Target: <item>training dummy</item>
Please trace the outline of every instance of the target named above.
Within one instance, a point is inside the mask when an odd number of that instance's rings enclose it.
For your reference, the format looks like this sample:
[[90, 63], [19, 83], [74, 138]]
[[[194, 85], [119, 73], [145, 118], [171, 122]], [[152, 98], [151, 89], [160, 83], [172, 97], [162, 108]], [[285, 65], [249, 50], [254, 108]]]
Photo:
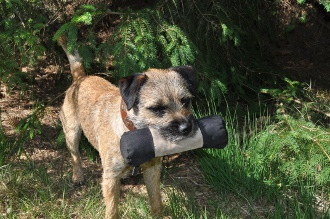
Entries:
[[225, 123], [220, 116], [208, 116], [197, 120], [198, 129], [194, 135], [178, 141], [168, 141], [161, 137], [161, 136], [157, 130], [152, 128], [148, 128], [138, 129], [126, 132], [122, 136], [120, 142], [120, 148], [123, 157], [128, 164], [134, 167], [138, 167], [142, 164], [156, 157], [160, 157], [165, 155], [169, 155], [199, 148], [211, 148], [222, 149], [228, 144], [228, 134], [226, 128]]

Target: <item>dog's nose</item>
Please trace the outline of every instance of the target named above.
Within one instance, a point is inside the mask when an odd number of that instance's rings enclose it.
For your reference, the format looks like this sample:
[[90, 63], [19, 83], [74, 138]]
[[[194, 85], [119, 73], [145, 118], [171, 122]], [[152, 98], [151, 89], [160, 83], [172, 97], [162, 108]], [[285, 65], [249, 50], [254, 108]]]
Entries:
[[179, 132], [183, 134], [187, 134], [191, 132], [192, 128], [192, 124], [189, 120], [188, 122], [182, 122], [179, 126], [178, 128]]

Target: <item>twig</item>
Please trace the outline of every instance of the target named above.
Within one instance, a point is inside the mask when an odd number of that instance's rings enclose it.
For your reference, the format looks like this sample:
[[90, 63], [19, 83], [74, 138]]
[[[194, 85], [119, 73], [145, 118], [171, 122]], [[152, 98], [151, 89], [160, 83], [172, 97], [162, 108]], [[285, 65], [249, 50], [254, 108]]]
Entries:
[[316, 143], [322, 150], [327, 157], [330, 162], [330, 156], [329, 155], [324, 148], [316, 139], [312, 139], [314, 143]]
[[[319, 109], [316, 108], [312, 106], [309, 106], [307, 107], [313, 110], [326, 116], [330, 118], [330, 113], [328, 113], [324, 112]], [[298, 104], [303, 105], [303, 104], [300, 100], [294, 99], [294, 102]]]

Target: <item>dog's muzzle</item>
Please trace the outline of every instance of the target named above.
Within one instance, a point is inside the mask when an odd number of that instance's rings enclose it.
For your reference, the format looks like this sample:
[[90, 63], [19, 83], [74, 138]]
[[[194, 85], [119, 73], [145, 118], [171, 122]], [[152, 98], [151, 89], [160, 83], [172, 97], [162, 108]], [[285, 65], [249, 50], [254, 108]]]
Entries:
[[173, 122], [172, 127], [173, 130], [176, 130], [177, 134], [187, 136], [185, 135], [190, 135], [188, 134], [192, 131], [193, 125], [194, 127], [193, 120], [191, 119], [187, 120], [185, 119], [180, 120], [182, 121], [177, 121]]
[[162, 136], [166, 139], [172, 141], [182, 140], [183, 139], [194, 135], [196, 132], [198, 128], [196, 120], [191, 116], [190, 117], [184, 118], [183, 118], [179, 120], [172, 121], [169, 125], [157, 129]]

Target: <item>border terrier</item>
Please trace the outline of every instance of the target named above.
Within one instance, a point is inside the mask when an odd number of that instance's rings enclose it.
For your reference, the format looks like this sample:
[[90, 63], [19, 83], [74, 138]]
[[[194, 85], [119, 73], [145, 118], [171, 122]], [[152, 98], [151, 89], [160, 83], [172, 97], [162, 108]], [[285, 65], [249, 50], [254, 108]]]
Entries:
[[[73, 83], [67, 90], [63, 105], [60, 112], [60, 118], [62, 123], [67, 145], [73, 159], [73, 174], [72, 179], [75, 184], [81, 184], [84, 180], [79, 149], [79, 142], [82, 131], [92, 145], [99, 152], [103, 169], [102, 182], [102, 191], [106, 207], [105, 218], [118, 218], [118, 203], [120, 195], [120, 179], [127, 176], [132, 169], [124, 160], [120, 151], [120, 139], [123, 133], [135, 128], [153, 127], [159, 131], [164, 139], [174, 141], [193, 136], [197, 129], [190, 109], [194, 91], [194, 69], [190, 66], [172, 67], [168, 69], [151, 69], [143, 73], [137, 73], [121, 79], [118, 87], [98, 76], [86, 76], [78, 50], [68, 51], [66, 37], [61, 37], [58, 41], [64, 50], [69, 60]], [[141, 166], [149, 198], [151, 215], [155, 217], [162, 215], [162, 205], [160, 188], [161, 158], [155, 158]]]

